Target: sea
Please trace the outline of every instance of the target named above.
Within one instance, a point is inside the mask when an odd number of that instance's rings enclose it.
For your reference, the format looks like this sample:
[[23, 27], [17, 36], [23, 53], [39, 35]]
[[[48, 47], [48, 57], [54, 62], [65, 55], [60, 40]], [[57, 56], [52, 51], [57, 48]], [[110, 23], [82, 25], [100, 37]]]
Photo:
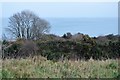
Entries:
[[[79, 32], [80, 33], [87, 34], [92, 37], [98, 36], [102, 36], [110, 34], [114, 34], [117, 35], [118, 33], [118, 18], [71, 18], [73, 17], [69, 18], [65, 18], [65, 17], [63, 18], [59, 17], [61, 18], [57, 17], [57, 18], [50, 17], [48, 18], [42, 18], [49, 22], [51, 27], [50, 30], [49, 34], [54, 34], [60, 36], [61, 36], [66, 33], [69, 32], [74, 35], [75, 34]], [[9, 24], [9, 18], [3, 18], [2, 21], [2, 31], [3, 33], [7, 33], [5, 29]]]

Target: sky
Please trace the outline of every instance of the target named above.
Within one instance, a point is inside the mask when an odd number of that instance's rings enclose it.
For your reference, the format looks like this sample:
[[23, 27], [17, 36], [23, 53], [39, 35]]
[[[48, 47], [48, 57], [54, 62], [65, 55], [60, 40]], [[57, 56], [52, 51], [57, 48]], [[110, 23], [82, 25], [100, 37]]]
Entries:
[[14, 13], [19, 12], [23, 10], [30, 10], [34, 12], [41, 17], [117, 17], [117, 3], [111, 2], [97, 2], [99, 3], [95, 2], [97, 3], [93, 2], [83, 2], [79, 3], [73, 2], [75, 3], [68, 3], [70, 2], [66, 3], [65, 2], [55, 3], [23, 3], [25, 2], [19, 3], [11, 3], [7, 2], [9, 3], [3, 3], [2, 6], [2, 17], [9, 17], [13, 15]]
[[[27, 2], [21, 2], [17, 3], [19, 2], [14, 3], [16, 2], [12, 2], [2, 3], [1, 9], [2, 7], [2, 16], [0, 16], [3, 20], [3, 18], [8, 18], [14, 14], [18, 12], [20, 12], [24, 10], [28, 10], [32, 11], [40, 17], [45, 19], [48, 18], [117, 18], [118, 16], [118, 6], [117, 2], [114, 2], [114, 0], [109, 0], [110, 1], [110, 2], [106, 2], [108, 1], [108, 0], [104, 0], [105, 2], [99, 2], [101, 0], [95, 0], [98, 1], [98, 2], [94, 2], [94, 0], [91, 2], [87, 2], [86, 0], [82, 2], [31, 2], [33, 3]], [[109, 30], [114, 32], [116, 31], [117, 34], [117, 31], [115, 30], [113, 30], [113, 28], [109, 28]], [[76, 27], [78, 30], [82, 27]], [[1, 31], [1, 27], [0, 29]], [[0, 34], [1, 36], [1, 32]], [[59, 36], [59, 33], [58, 34]]]
[[118, 2], [120, 0], [1, 0], [0, 2]]

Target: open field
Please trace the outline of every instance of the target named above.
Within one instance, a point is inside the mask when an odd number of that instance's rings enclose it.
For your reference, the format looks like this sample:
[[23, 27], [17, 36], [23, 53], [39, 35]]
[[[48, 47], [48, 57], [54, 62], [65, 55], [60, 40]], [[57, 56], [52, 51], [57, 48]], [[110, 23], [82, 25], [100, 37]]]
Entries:
[[2, 69], [0, 75], [0, 77], [5, 78], [49, 78], [62, 78], [60, 77], [67, 78], [98, 78], [115, 78], [119, 75], [120, 75], [118, 72], [118, 60], [113, 60], [99, 61], [90, 59], [89, 61], [67, 61], [69, 60], [55, 62], [45, 59], [47, 58], [41, 57], [40, 56], [38, 57], [29, 58], [23, 59], [6, 59], [2, 61]]

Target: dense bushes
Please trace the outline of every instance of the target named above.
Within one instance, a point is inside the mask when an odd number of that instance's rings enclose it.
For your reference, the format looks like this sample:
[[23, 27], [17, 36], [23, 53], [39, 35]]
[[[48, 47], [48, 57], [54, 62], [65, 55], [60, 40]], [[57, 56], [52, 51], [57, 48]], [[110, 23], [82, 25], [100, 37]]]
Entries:
[[111, 58], [109, 59], [118, 58], [120, 57], [120, 53], [118, 51], [120, 48], [118, 48], [120, 45], [119, 46], [118, 42], [113, 42], [112, 44], [106, 45], [94, 45], [87, 43], [79, 43], [72, 41], [52, 41], [48, 42], [44, 43], [45, 44], [38, 43], [39, 49], [41, 49], [42, 56], [46, 57], [51, 60], [52, 59], [57, 59], [57, 60], [62, 58], [63, 57], [69, 59], [73, 58], [80, 59], [88, 60], [89, 59], [92, 57], [92, 58], [98, 60], [99, 58], [99, 60]]
[[22, 57], [23, 58], [31, 56], [36, 55], [37, 48], [36, 44], [32, 41], [18, 41], [14, 42], [10, 43], [12, 42], [8, 42], [4, 43], [4, 45], [2, 47], [2, 52], [3, 50], [2, 57], [5, 58], [7, 57], [8, 58], [19, 58], [17, 57], [21, 58]]
[[17, 43], [14, 43], [10, 44], [5, 44], [7, 45], [2, 47], [3, 54], [2, 52], [2, 57], [5, 58], [5, 57], [10, 58], [12, 57], [16, 58], [18, 54], [18, 52], [21, 46], [22, 45]]
[[[96, 38], [92, 38], [87, 35], [82, 37], [84, 38], [78, 41], [75, 41], [71, 39], [59, 40], [58, 39], [54, 40], [40, 41], [42, 40], [36, 41], [29, 41], [23, 40], [25, 41], [18, 40], [14, 42], [5, 42], [5, 40], [3, 44], [4, 57], [15, 57], [13, 58], [20, 57], [24, 57], [37, 55], [41, 55], [45, 57], [50, 60], [56, 60], [73, 59], [82, 59], [87, 60], [91, 58], [91, 57], [96, 60], [110, 59], [120, 58], [120, 41], [114, 40], [113, 40], [111, 36], [109, 37], [110, 39], [106, 42], [108, 43], [97, 42], [100, 41]], [[7, 46], [7, 48], [4, 47], [5, 46]], [[115, 37], [113, 38], [115, 39]]]

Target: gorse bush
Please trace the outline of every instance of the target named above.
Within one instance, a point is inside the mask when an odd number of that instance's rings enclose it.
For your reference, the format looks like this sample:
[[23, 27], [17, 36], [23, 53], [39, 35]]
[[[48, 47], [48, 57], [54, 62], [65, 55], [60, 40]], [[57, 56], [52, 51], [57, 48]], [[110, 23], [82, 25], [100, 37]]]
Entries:
[[[111, 36], [110, 39], [112, 40], [108, 40], [107, 43], [98, 43], [98, 39], [96, 38], [92, 38], [87, 35], [85, 37], [85, 35], [82, 37], [84, 38], [79, 41], [72, 40], [72, 34], [71, 37], [68, 38], [63, 40], [64, 39], [55, 39], [51, 40], [51, 39], [46, 41], [40, 40], [35, 41], [21, 40], [16, 41], [11, 44], [8, 41], [6, 44], [8, 45], [7, 48], [4, 48], [3, 46], [4, 56], [5, 57], [25, 57], [37, 55], [41, 55], [45, 57], [50, 60], [54, 60], [54, 61], [66, 59], [81, 59], [88, 60], [92, 57], [93, 59], [98, 60], [113, 59], [120, 58], [120, 41], [111, 39]], [[5, 44], [5, 42], [3, 43]]]
[[8, 58], [19, 58], [17, 57], [22, 58], [23, 58], [31, 56], [36, 55], [37, 51], [36, 53], [37, 49], [37, 47], [35, 43], [32, 41], [18, 41], [14, 42], [12, 44], [8, 44], [8, 46], [7, 47], [3, 47], [3, 58], [7, 57]]
[[2, 57], [4, 58], [7, 57], [11, 58], [12, 57], [16, 58], [16, 57], [18, 54], [18, 52], [21, 46], [21, 44], [16, 43], [10, 44], [6, 47], [1, 48], [3, 49]]
[[[52, 58], [53, 59], [57, 56], [58, 56], [57, 59], [59, 59], [63, 56], [65, 56], [63, 57], [68, 59], [72, 58], [75, 58], [87, 60], [91, 58], [92, 56], [92, 58], [97, 60], [100, 59], [98, 60], [107, 59], [113, 59], [118, 58], [120, 57], [118, 52], [117, 50], [119, 46], [119, 45], [117, 43], [119, 42], [115, 42], [112, 44], [116, 44], [118, 45], [112, 46], [110, 48], [110, 45], [93, 45], [89, 43], [82, 43], [71, 41], [50, 41], [43, 44], [39, 43], [38, 44], [39, 48], [41, 49], [41, 52], [45, 58], [47, 56], [50, 56], [46, 58], [50, 59]], [[51, 55], [51, 58], [50, 57]]]

